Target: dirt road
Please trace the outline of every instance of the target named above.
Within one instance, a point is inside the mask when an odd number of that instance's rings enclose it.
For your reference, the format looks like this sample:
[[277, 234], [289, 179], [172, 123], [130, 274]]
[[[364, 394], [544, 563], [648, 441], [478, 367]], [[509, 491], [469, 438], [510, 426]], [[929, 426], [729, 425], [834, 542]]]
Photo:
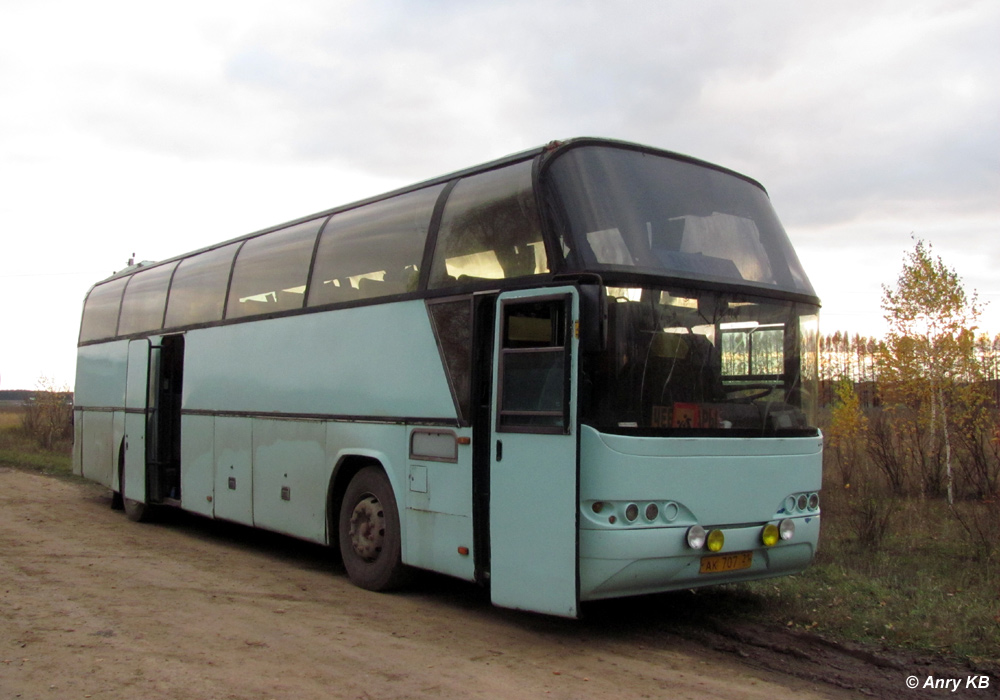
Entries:
[[[99, 486], [0, 467], [0, 698], [260, 699], [365, 698], [762, 698], [856, 698], [859, 688], [881, 697], [879, 682], [904, 694], [905, 670], [882, 667], [861, 655], [840, 654], [831, 671], [829, 655], [837, 653], [794, 637], [762, 639], [747, 631], [676, 627], [677, 614], [688, 604], [683, 596], [664, 596], [593, 606], [585, 621], [568, 621], [495, 609], [484, 592], [471, 585], [431, 575], [420, 577], [406, 593], [378, 595], [354, 588], [326, 549], [274, 535], [182, 515], [160, 524], [135, 524], [109, 508], [110, 494]], [[794, 677], [771, 671], [795, 664], [817, 666]]]

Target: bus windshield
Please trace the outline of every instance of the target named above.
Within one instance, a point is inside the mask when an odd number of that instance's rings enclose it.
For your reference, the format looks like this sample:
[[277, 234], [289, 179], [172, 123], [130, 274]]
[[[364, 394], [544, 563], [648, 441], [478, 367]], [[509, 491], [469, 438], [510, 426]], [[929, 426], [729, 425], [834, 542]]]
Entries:
[[583, 366], [581, 420], [605, 432], [627, 432], [635, 429], [667, 434], [741, 436], [817, 434], [814, 419], [816, 390], [817, 306], [709, 291], [634, 287], [608, 287], [607, 337], [602, 350], [584, 354], [581, 360]]
[[751, 180], [706, 164], [624, 148], [591, 145], [571, 148], [548, 165], [548, 196], [555, 198], [555, 209], [562, 224], [561, 243], [569, 269], [642, 273], [675, 278], [764, 287], [815, 297], [813, 289], [764, 190]]

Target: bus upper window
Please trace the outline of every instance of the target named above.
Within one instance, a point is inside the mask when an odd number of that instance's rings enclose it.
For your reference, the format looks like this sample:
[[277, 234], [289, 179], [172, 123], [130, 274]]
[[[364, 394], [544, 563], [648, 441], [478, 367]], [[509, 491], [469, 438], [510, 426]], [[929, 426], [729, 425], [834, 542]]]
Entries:
[[161, 329], [163, 320], [168, 288], [176, 263], [160, 266], [138, 272], [131, 277], [124, 292], [118, 330], [119, 336]]
[[115, 334], [123, 291], [128, 278], [120, 278], [103, 284], [95, 286], [90, 292], [85, 302], [79, 341], [83, 342], [113, 337]]
[[235, 263], [226, 310], [227, 319], [291, 310], [303, 307], [309, 266], [317, 234], [323, 223], [324, 219], [317, 219], [282, 229], [247, 240], [239, 252]]
[[439, 185], [398, 196], [334, 215], [323, 232], [320, 240], [309, 293], [308, 306], [405, 293], [416, 290], [421, 260], [434, 207], [443, 186]]
[[226, 291], [233, 260], [238, 244], [231, 244], [184, 259], [180, 262], [170, 286], [164, 327], [175, 327], [222, 320]]
[[434, 253], [429, 284], [432, 289], [485, 279], [499, 279], [540, 274], [549, 271], [532, 185], [531, 160], [462, 179], [451, 193], [445, 207]]
[[562, 240], [568, 264], [602, 272], [606, 269], [766, 287], [810, 295], [815, 294], [763, 189], [753, 182], [735, 174], [686, 160], [607, 146], [572, 148], [552, 160], [544, 176], [557, 216], [569, 230]]

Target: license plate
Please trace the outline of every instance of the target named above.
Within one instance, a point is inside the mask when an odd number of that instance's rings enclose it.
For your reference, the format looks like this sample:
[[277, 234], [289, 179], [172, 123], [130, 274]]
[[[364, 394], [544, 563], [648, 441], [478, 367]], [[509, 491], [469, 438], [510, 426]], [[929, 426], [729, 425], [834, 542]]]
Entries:
[[752, 564], [753, 552], [737, 552], [735, 553], [710, 556], [706, 556], [701, 559], [699, 574], [710, 574], [727, 572], [749, 568]]

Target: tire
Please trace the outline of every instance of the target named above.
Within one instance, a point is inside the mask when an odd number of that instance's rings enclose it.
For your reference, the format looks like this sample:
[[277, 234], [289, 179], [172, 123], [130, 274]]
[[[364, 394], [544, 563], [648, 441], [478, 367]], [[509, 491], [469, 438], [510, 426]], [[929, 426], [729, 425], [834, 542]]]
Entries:
[[127, 518], [131, 521], [136, 522], [145, 522], [150, 520], [151, 512], [151, 508], [146, 504], [136, 500], [130, 499], [125, 496], [125, 477], [124, 460], [121, 460], [119, 471], [119, 478], [120, 492], [123, 509]]
[[341, 504], [338, 527], [341, 555], [350, 580], [359, 587], [374, 591], [386, 591], [400, 587], [408, 577], [408, 569], [401, 562], [401, 529], [397, 505], [391, 485], [383, 470], [376, 466], [367, 466], [358, 472], [349, 483]]

